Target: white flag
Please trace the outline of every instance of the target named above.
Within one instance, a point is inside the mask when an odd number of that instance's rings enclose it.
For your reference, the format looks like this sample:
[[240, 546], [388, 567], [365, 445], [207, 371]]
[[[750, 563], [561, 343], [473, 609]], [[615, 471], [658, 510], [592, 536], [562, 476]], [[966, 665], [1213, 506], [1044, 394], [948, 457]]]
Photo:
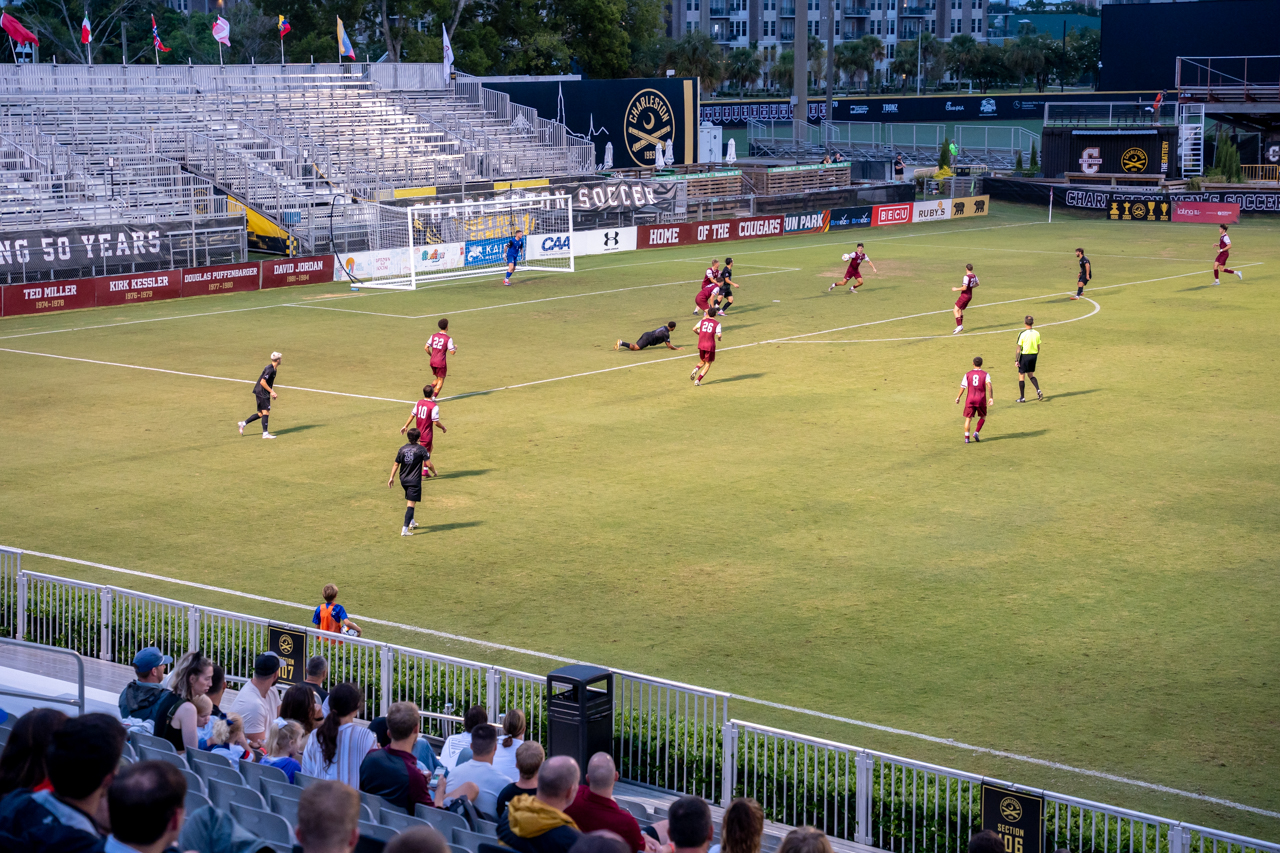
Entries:
[[663, 148], [661, 143], [656, 143], [654, 151], [655, 157], [654, 167], [660, 169], [664, 167]]
[[230, 42], [229, 38], [230, 30], [230, 25], [228, 21], [222, 17], [218, 16], [212, 26], [212, 34], [215, 40], [226, 46], [230, 47]]
[[668, 166], [674, 165], [673, 146], [672, 138], [668, 138], [665, 147], [665, 164]]
[[724, 161], [731, 164], [735, 163], [737, 159], [736, 150], [736, 141], [732, 138], [729, 139], [727, 150], [727, 154]]
[[443, 63], [446, 69], [446, 74], [454, 61], [454, 54], [446, 27], [442, 23], [443, 45]]
[[603, 169], [608, 170], [613, 168], [613, 147], [611, 142], [607, 142], [605, 147]]

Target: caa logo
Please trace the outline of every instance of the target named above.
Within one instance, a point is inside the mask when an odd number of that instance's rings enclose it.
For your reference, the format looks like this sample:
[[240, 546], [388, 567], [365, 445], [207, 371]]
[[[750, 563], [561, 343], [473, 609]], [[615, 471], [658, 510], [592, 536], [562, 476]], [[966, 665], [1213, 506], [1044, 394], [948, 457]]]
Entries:
[[874, 208], [874, 225], [878, 226], [903, 223], [909, 223], [912, 218], [912, 211], [913, 205], [909, 203], [888, 205], [879, 205]]
[[[993, 98], [984, 98], [980, 104], [980, 115], [994, 115], [997, 111], [996, 103]], [[1017, 104], [1015, 102], [1015, 108], [1017, 108]]]
[[568, 252], [570, 249], [570, 237], [566, 235], [558, 237], [552, 236], [545, 237], [542, 241], [541, 246], [541, 251], [545, 253], [555, 253]]

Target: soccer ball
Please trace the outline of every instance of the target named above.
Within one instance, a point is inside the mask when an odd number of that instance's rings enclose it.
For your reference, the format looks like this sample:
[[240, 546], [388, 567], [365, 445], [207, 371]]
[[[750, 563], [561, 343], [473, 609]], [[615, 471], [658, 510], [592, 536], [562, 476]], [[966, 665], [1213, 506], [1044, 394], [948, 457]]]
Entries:
[[842, 255], [842, 261], [846, 262], [850, 260], [850, 255], [846, 253]]
[[352, 628], [348, 627], [342, 629], [342, 633], [345, 635], [354, 637], [358, 635], [357, 631]]

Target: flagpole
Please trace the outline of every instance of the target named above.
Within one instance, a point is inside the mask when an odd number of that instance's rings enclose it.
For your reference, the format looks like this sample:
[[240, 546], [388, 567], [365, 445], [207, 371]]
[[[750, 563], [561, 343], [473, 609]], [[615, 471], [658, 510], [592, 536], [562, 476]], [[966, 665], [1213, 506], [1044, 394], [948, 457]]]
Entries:
[[218, 42], [219, 58], [220, 62], [220, 66], [224, 65], [222, 52], [221, 48], [222, 46], [221, 42]]
[[283, 46], [283, 32], [280, 36], [280, 42], [281, 60], [282, 68], [285, 64], [285, 56]]

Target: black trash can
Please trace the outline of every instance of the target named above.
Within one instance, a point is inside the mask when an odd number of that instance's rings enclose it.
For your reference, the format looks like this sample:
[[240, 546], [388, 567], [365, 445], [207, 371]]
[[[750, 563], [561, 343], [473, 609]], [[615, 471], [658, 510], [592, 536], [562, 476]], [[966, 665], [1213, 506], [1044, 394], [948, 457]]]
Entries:
[[547, 677], [548, 716], [549, 722], [549, 755], [554, 756], [568, 755], [577, 761], [584, 778], [589, 758], [598, 751], [612, 754], [613, 738], [613, 675], [610, 670], [587, 665], [569, 665], [549, 673]]

